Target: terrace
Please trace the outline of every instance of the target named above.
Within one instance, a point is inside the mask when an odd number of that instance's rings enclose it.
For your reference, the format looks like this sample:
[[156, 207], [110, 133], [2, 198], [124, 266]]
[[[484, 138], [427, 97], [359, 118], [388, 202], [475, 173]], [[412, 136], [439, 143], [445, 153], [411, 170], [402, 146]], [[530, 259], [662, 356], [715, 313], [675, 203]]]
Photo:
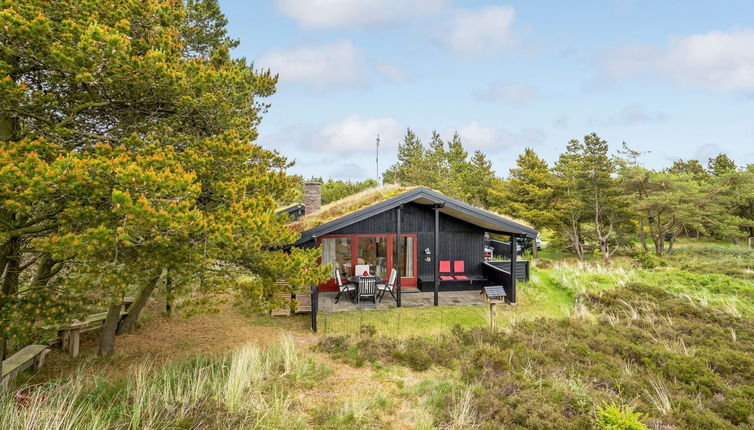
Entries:
[[[349, 300], [345, 297], [335, 303], [336, 292], [320, 292], [318, 299], [318, 311], [327, 313], [374, 309], [381, 310], [393, 309], [397, 307], [397, 303], [393, 298], [388, 295], [376, 304], [369, 302], [362, 302], [358, 305]], [[471, 290], [469, 291], [447, 291], [439, 295], [439, 306], [480, 306], [486, 304], [480, 299], [480, 294], [478, 290]], [[401, 303], [401, 307], [411, 308], [434, 307], [434, 292], [420, 292], [413, 288], [411, 293], [403, 291]]]

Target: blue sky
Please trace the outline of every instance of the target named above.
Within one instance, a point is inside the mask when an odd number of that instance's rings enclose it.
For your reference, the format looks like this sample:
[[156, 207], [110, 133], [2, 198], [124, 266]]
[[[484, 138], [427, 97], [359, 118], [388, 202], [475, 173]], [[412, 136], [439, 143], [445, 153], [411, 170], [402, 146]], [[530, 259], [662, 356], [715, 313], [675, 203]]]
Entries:
[[457, 130], [469, 150], [480, 149], [488, 154], [498, 175], [505, 175], [523, 149], [530, 146], [552, 163], [568, 141], [596, 131], [616, 149], [624, 141], [637, 150], [650, 151], [643, 159], [647, 167], [662, 168], [677, 159], [704, 159], [725, 151], [740, 164], [754, 163], [754, 1], [637, 0], [561, 1], [346, 0], [279, 0], [259, 1], [219, 0], [229, 22], [229, 35], [242, 41], [235, 54], [280, 74], [280, 83], [260, 127], [260, 143], [297, 161], [291, 173], [356, 180], [375, 176], [374, 138], [381, 134], [380, 167], [386, 167], [395, 161], [395, 149], [408, 126], [425, 138], [435, 129], [448, 137]]

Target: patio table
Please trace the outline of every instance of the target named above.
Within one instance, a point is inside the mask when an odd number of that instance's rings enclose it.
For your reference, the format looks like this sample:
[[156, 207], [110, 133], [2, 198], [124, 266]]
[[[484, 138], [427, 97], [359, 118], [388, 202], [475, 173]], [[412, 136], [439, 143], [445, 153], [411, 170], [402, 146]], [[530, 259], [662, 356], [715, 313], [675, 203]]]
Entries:
[[[347, 278], [350, 283], [355, 285], [355, 291], [356, 303], [359, 303], [359, 278], [362, 276], [351, 276]], [[383, 280], [380, 276], [376, 276], [370, 275], [368, 276], [373, 276], [378, 284]]]

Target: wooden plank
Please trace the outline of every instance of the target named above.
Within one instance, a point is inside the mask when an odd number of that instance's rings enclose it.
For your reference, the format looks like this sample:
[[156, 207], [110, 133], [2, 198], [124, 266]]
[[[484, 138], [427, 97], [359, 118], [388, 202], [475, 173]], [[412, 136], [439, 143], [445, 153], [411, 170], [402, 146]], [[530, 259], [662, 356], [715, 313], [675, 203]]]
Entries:
[[4, 378], [10, 374], [10, 379], [36, 362], [41, 364], [41, 360], [37, 360], [37, 357], [46, 353], [47, 345], [29, 345], [11, 356], [2, 362], [2, 374], [0, 378]]
[[306, 313], [312, 311], [312, 307], [311, 294], [304, 293], [302, 294], [296, 294], [295, 298], [298, 303], [297, 310], [296, 308], [296, 313]]
[[[290, 316], [290, 306], [285, 306], [280, 308], [274, 309], [270, 312], [272, 316]], [[276, 292], [273, 297], [284, 299], [290, 301], [291, 297], [291, 294], [286, 292]], [[288, 286], [278, 280], [275, 285], [282, 286]]]
[[5, 360], [3, 360], [3, 371], [2, 378], [21, 367], [24, 367], [19, 372], [30, 366], [34, 362], [34, 358], [47, 349], [47, 345], [30, 345], [12, 355]]

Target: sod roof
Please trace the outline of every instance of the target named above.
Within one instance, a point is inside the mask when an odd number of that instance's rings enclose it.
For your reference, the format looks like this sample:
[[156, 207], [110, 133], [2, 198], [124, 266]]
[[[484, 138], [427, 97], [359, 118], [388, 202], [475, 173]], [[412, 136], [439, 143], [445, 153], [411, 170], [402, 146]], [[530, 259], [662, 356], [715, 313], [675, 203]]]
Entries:
[[303, 234], [297, 244], [301, 244], [315, 237], [320, 236], [406, 203], [412, 202], [425, 205], [440, 204], [442, 213], [468, 222], [496, 233], [512, 233], [533, 238], [537, 236], [537, 231], [524, 223], [496, 213], [472, 206], [425, 187], [405, 187], [394, 185], [387, 185], [366, 190], [324, 206], [318, 212], [304, 216], [290, 224], [293, 229]]

